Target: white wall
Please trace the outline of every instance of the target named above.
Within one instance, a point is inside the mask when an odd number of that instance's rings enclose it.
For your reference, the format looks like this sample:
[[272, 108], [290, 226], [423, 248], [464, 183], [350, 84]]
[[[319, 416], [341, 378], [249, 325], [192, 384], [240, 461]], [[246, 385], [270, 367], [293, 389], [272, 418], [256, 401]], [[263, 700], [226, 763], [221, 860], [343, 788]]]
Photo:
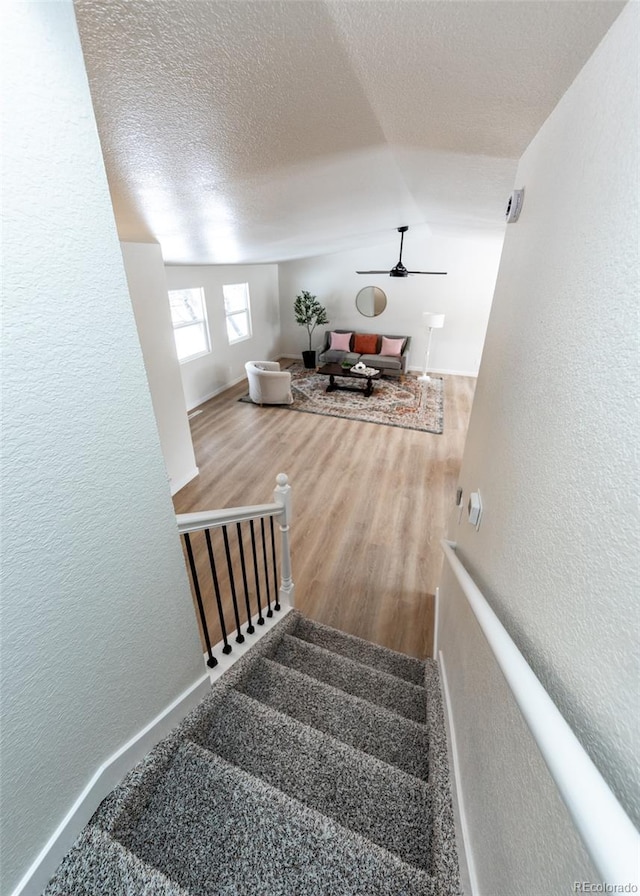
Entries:
[[[296, 295], [304, 289], [316, 295], [328, 310], [331, 325], [315, 330], [314, 347], [321, 346], [324, 329], [353, 327], [357, 332], [378, 332], [412, 336], [409, 365], [422, 370], [427, 336], [422, 327], [422, 312], [426, 310], [445, 312], [445, 328], [434, 333], [429, 367], [435, 371], [476, 375], [479, 367], [504, 235], [504, 225], [494, 231], [452, 231], [431, 236], [421, 227], [411, 227], [405, 236], [403, 262], [408, 269], [446, 271], [448, 276], [411, 276], [404, 279], [356, 274], [355, 270], [378, 270], [392, 267], [399, 258], [399, 234], [381, 246], [279, 264], [282, 349], [285, 354], [298, 355], [306, 346], [306, 329], [297, 325], [293, 316], [293, 305]], [[356, 310], [355, 298], [359, 290], [368, 285], [380, 286], [388, 298], [386, 310], [377, 318], [366, 318]]]
[[3, 206], [4, 268], [2, 486], [2, 852], [0, 892], [11, 892], [99, 765], [203, 674], [202, 655], [121, 256], [72, 5], [62, 1], [54, 3], [11, 3], [3, 9], [4, 137]]
[[[275, 359], [279, 353], [280, 327], [278, 297], [278, 269], [276, 265], [198, 266], [166, 266], [168, 289], [204, 287], [212, 349], [211, 353], [180, 365], [188, 410], [195, 407], [245, 376], [244, 363], [249, 360]], [[232, 345], [228, 344], [222, 288], [223, 284], [247, 282], [249, 286], [252, 321], [252, 338]]]
[[121, 247], [130, 294], [157, 425], [172, 495], [198, 474], [188, 420], [179, 362], [177, 357], [168, 298], [165, 271], [161, 248], [158, 244], [122, 243]]
[[[478, 533], [467, 523], [451, 526], [462, 559], [635, 824], [640, 824], [638, 682], [640, 678], [638, 592], [638, 488], [637, 337], [639, 216], [638, 209], [638, 4], [629, 4], [524, 154], [516, 181], [527, 189], [520, 222], [508, 226], [460, 479], [466, 493], [480, 488], [485, 514]], [[451, 690], [467, 812], [480, 893], [490, 896], [570, 892], [575, 880], [596, 879], [573, 845], [544, 779], [530, 791], [531, 768], [540, 764], [537, 749], [508, 716], [513, 716], [496, 668], [487, 660], [484, 641], [446, 573], [442, 583], [441, 643]]]

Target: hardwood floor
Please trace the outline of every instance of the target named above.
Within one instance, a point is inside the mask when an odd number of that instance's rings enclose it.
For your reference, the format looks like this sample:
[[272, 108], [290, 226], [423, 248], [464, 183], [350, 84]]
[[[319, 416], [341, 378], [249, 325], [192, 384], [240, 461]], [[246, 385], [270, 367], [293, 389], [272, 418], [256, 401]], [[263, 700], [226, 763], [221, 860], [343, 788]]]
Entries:
[[431, 654], [433, 635], [433, 595], [440, 575], [442, 556], [438, 541], [445, 535], [452, 510], [475, 384], [474, 378], [445, 376], [444, 434], [438, 435], [239, 402], [238, 398], [248, 390], [244, 382], [203, 404], [191, 423], [195, 452], [200, 475], [174, 497], [176, 513], [269, 502], [278, 472], [287, 472], [293, 489], [292, 561], [297, 607], [310, 618], [421, 659]]

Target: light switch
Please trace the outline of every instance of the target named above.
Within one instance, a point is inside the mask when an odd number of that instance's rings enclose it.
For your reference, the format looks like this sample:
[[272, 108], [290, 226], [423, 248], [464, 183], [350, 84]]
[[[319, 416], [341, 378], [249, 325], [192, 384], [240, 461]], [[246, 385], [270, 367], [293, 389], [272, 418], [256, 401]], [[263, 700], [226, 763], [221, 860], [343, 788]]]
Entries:
[[482, 513], [482, 503], [479, 491], [470, 493], [468, 505], [468, 518], [470, 523], [478, 529], [480, 524]]

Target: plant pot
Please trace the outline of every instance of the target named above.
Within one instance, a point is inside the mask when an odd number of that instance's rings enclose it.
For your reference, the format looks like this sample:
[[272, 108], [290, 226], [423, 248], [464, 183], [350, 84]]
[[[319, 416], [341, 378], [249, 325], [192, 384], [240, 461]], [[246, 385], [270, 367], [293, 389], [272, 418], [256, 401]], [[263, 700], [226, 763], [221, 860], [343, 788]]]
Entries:
[[302, 354], [303, 359], [304, 367], [308, 369], [314, 369], [316, 366], [316, 351], [312, 350], [313, 351], [303, 351]]

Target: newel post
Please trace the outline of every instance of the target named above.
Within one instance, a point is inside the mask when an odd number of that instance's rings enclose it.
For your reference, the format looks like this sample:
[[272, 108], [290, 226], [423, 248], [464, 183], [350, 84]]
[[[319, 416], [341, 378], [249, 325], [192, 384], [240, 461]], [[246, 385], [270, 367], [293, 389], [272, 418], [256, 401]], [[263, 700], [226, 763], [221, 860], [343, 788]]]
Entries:
[[287, 602], [292, 609], [295, 605], [294, 601], [295, 587], [292, 580], [291, 569], [290, 542], [289, 534], [292, 509], [291, 487], [288, 483], [287, 474], [281, 473], [276, 476], [277, 485], [274, 491], [274, 502], [281, 505], [282, 511], [279, 517], [279, 526], [281, 534], [281, 581], [279, 593], [281, 602]]

